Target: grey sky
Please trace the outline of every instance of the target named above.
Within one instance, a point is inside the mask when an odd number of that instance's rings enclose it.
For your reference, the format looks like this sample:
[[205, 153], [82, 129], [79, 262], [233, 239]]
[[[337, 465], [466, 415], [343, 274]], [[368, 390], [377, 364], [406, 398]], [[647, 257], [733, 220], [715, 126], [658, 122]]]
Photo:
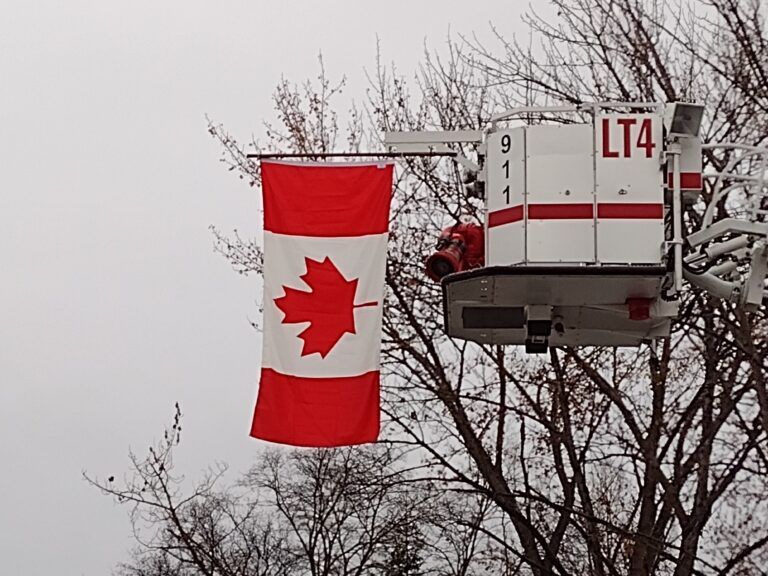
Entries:
[[132, 544], [127, 513], [81, 480], [81, 469], [100, 475], [120, 474], [126, 469], [128, 445], [141, 454], [170, 418], [174, 401], [180, 401], [185, 416], [179, 466], [193, 477], [210, 462], [225, 461], [236, 471], [247, 468], [260, 444], [247, 436], [256, 388], [261, 342], [246, 320], [255, 313], [256, 280], [239, 278], [213, 250], [208, 224], [253, 233], [259, 225], [256, 194], [217, 163], [220, 151], [205, 129], [205, 113], [243, 139], [260, 132], [262, 120], [271, 116], [270, 95], [281, 75], [297, 80], [317, 74], [317, 53], [322, 50], [330, 76], [348, 75], [350, 96], [363, 98], [364, 67], [372, 68], [378, 34], [386, 61], [395, 61], [403, 72], [413, 70], [422, 55], [424, 39], [432, 47], [441, 47], [449, 30], [490, 38], [489, 20], [505, 33], [521, 29], [516, 3], [448, 0], [374, 2], [327, 0], [323, 2], [167, 1], [4, 0], [0, 6], [0, 484], [0, 555], [3, 575], [106, 575]]

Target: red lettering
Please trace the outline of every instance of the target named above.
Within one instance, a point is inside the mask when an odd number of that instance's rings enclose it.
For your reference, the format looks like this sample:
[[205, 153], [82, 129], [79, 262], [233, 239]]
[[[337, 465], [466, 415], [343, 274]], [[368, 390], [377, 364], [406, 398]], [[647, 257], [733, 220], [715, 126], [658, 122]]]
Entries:
[[653, 155], [653, 149], [657, 146], [653, 141], [652, 122], [651, 118], [644, 118], [641, 124], [640, 130], [636, 144], [638, 148], [645, 148], [646, 154], [646, 158], [651, 158]]
[[623, 145], [624, 157], [629, 158], [631, 157], [631, 144], [630, 133], [631, 127], [637, 122], [637, 118], [618, 118], [616, 123], [623, 127]]
[[[620, 157], [631, 158], [632, 154], [632, 127], [638, 123], [638, 117], [624, 117], [616, 118], [616, 122], [622, 129], [622, 133], [623, 145], [620, 152], [611, 148], [610, 135], [611, 129], [610, 118], [606, 117], [602, 119], [602, 156], [605, 158], [616, 158]], [[633, 145], [640, 149], [645, 149], [645, 158], [652, 158], [656, 144], [653, 140], [653, 127], [652, 118], [643, 118], [639, 126], [639, 130], [636, 142]]]
[[615, 158], [619, 156], [618, 151], [610, 150], [610, 122], [609, 118], [603, 118], [602, 121], [602, 156], [605, 158]]

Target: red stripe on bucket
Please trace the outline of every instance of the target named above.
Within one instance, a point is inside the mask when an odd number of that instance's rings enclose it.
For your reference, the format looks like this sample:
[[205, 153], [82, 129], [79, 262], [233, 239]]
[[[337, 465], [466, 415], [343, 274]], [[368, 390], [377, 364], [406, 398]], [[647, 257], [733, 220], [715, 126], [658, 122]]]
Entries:
[[[681, 189], [702, 189], [702, 174], [697, 172], [681, 172]], [[667, 172], [667, 188], [672, 189], [673, 187], [673, 172]]]
[[523, 205], [519, 205], [493, 212], [488, 214], [488, 227], [490, 228], [507, 224], [523, 220], [524, 216], [524, 209]]
[[664, 213], [663, 204], [657, 203], [600, 203], [598, 206], [598, 219], [662, 219]]
[[528, 204], [528, 218], [536, 220], [551, 220], [574, 219], [589, 219], [593, 218], [593, 204]]

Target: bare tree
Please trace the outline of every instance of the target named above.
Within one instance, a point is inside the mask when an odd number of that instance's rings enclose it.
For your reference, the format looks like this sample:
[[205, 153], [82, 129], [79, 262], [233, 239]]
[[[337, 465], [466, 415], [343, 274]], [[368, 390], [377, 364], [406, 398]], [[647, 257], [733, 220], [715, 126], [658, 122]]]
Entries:
[[119, 503], [130, 506], [135, 539], [138, 543], [133, 562], [120, 567], [125, 575], [164, 574], [177, 576], [198, 575], [219, 576], [250, 574], [262, 576], [277, 576], [295, 573], [296, 558], [286, 541], [287, 530], [272, 512], [260, 502], [259, 495], [233, 487], [223, 488], [220, 481], [227, 469], [223, 465], [210, 470], [193, 486], [186, 489], [183, 477], [174, 473], [173, 453], [180, 440], [181, 426], [181, 413], [177, 403], [173, 423], [164, 432], [162, 440], [149, 448], [147, 456], [142, 458], [130, 452], [131, 469], [121, 480], [111, 476], [103, 480], [85, 475], [87, 480]]
[[[384, 445], [345, 449], [301, 450], [272, 450], [264, 453], [249, 472], [233, 483], [222, 482], [225, 466], [213, 468], [191, 487], [174, 471], [173, 454], [180, 440], [181, 416], [178, 405], [173, 423], [143, 459], [130, 453], [131, 469], [122, 479], [85, 477], [88, 481], [120, 503], [130, 507], [137, 547], [132, 561], [119, 567], [125, 576], [161, 575], [176, 576], [299, 576], [418, 576], [426, 557], [427, 538], [423, 534], [434, 522], [434, 510], [441, 497], [433, 492], [410, 485], [409, 472], [396, 451]], [[429, 562], [433, 567], [441, 564], [439, 560]]]
[[313, 576], [361, 576], [383, 566], [387, 558], [403, 552], [401, 545], [408, 545], [402, 538], [418, 532], [429, 496], [407, 488], [407, 476], [403, 469], [393, 468], [394, 453], [385, 446], [366, 449], [327, 449], [308, 451], [273, 451], [266, 454], [260, 466], [254, 468], [245, 478], [244, 485], [267, 497], [289, 527], [307, 573]]
[[[522, 360], [515, 352], [446, 342], [439, 328], [439, 300], [426, 284], [412, 282], [419, 262], [401, 263], [398, 243], [387, 282], [393, 301], [384, 328], [393, 341], [384, 349], [402, 397], [429, 408], [411, 418], [409, 412], [390, 410], [391, 418], [442, 467], [495, 502], [514, 527], [516, 538], [507, 540], [534, 573], [653, 574], [723, 573], [758, 566], [765, 557], [766, 529], [758, 523], [767, 514], [760, 494], [766, 489], [765, 319], [764, 312], [750, 315], [695, 291], [683, 302], [683, 312], [670, 341], [629, 352], [603, 349], [553, 350], [549, 364]], [[488, 88], [491, 100], [503, 106], [614, 100], [675, 100], [694, 96], [712, 103], [706, 127], [708, 138], [765, 141], [764, 88], [754, 87], [761, 73], [745, 67], [765, 67], [766, 35], [759, 3], [727, 2], [708, 4], [620, 1], [556, 1], [557, 23], [530, 14], [528, 20], [536, 46], [499, 37], [501, 55], [471, 39], [458, 42], [446, 64], [427, 61], [419, 81], [424, 99], [418, 109], [445, 110], [453, 89], [465, 91], [475, 85]], [[487, 102], [473, 102], [473, 109], [441, 117], [439, 128], [482, 128]], [[405, 118], [385, 102], [393, 95], [380, 90], [376, 119], [380, 129], [400, 129]], [[447, 197], [453, 210], [467, 212], [465, 199], [453, 199], [431, 184], [424, 169], [425, 196]], [[728, 543], [711, 538], [711, 527], [730, 524]], [[691, 225], [701, 220], [698, 206], [688, 216]], [[710, 156], [707, 160], [720, 167], [727, 158]], [[479, 472], [483, 481], [477, 484], [469, 472]], [[442, 446], [429, 440], [435, 436], [446, 439]], [[428, 433], [423, 422], [436, 423]], [[430, 205], [421, 197], [412, 204]]]
[[[396, 182], [386, 280], [388, 289], [383, 328], [384, 411], [388, 419], [383, 445], [412, 451], [409, 459], [419, 463], [411, 478], [461, 502], [434, 537], [444, 543], [459, 537], [466, 562], [454, 562], [456, 573], [633, 575], [762, 574], [768, 558], [768, 458], [767, 325], [764, 311], [750, 314], [693, 289], [685, 296], [671, 339], [636, 349], [552, 349], [549, 359], [528, 359], [513, 348], [483, 346], [450, 340], [443, 332], [439, 288], [422, 275], [423, 258], [432, 250], [432, 233], [462, 217], [479, 219], [479, 205], [465, 196], [459, 168], [422, 157], [405, 161]], [[355, 108], [345, 135], [333, 110], [339, 94], [324, 75], [299, 87], [282, 82], [274, 97], [281, 125], [269, 127], [269, 144], [277, 148], [311, 153], [337, 149], [343, 139], [350, 150], [375, 144], [381, 130], [484, 128], [492, 112], [513, 106], [587, 101], [699, 99], [708, 104], [704, 130], [707, 140], [764, 143], [768, 135], [768, 45], [765, 5], [757, 0], [664, 1], [658, 0], [553, 0], [556, 19], [528, 14], [530, 37], [526, 42], [497, 33], [497, 43], [489, 47], [472, 38], [458, 38], [443, 57], [427, 54], [419, 74], [410, 82], [378, 62], [363, 109]], [[389, 531], [385, 517], [360, 516], [352, 500], [336, 502], [333, 490], [319, 502], [329, 518], [339, 514], [344, 534], [335, 534], [303, 511], [288, 527], [313, 575], [333, 565], [356, 571], [375, 547], [410, 523]], [[134, 484], [125, 492], [101, 485], [116, 496], [156, 508], [173, 532], [148, 543], [181, 563], [211, 574], [225, 564], [212, 546], [224, 534], [188, 528], [186, 511], [176, 520], [163, 499], [168, 489], [161, 481], [149, 501], [140, 501]], [[217, 246], [241, 273], [261, 273], [261, 250], [256, 242], [217, 233]], [[245, 156], [250, 147], [242, 147], [219, 126], [210, 125], [211, 134], [222, 142], [225, 162], [256, 187], [260, 181], [259, 167]], [[276, 496], [292, 457], [271, 456], [264, 469], [250, 476], [248, 486]], [[211, 543], [201, 558], [175, 557], [174, 545], [190, 541]], [[315, 503], [296, 497], [276, 509], [283, 519]], [[685, 224], [692, 228], [701, 221], [702, 205], [689, 207]], [[705, 161], [718, 170], [728, 161], [728, 155], [708, 152]], [[346, 531], [364, 530], [373, 539], [364, 545], [348, 539]], [[160, 463], [133, 463], [153, 479]], [[391, 480], [378, 477], [367, 490], [377, 491]], [[333, 478], [348, 475], [343, 459]], [[318, 484], [317, 470], [309, 468], [307, 478]], [[712, 199], [712, 189], [704, 189], [703, 201]], [[226, 521], [238, 526], [243, 513]], [[571, 121], [554, 115], [549, 121]]]

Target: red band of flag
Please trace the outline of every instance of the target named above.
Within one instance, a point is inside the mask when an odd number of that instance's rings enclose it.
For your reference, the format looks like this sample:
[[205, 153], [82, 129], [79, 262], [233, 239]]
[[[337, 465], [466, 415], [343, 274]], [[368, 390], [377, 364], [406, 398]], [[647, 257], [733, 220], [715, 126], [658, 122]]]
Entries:
[[263, 189], [265, 230], [280, 234], [315, 237], [346, 237], [386, 233], [388, 229], [390, 194], [381, 194], [382, 189], [391, 190], [393, 167], [391, 163], [344, 166], [339, 169], [329, 169], [328, 165], [304, 165], [293, 163], [261, 162]]
[[306, 378], [281, 374], [272, 369], [262, 368], [256, 412], [259, 416], [253, 419], [251, 436], [265, 440], [298, 446], [326, 447], [374, 442], [379, 434], [379, 371], [373, 371], [359, 376], [328, 378]]
[[379, 397], [381, 320], [393, 168], [393, 163], [341, 164], [312, 164], [289, 162], [263, 162], [262, 167], [262, 186], [264, 206], [264, 323], [261, 379], [251, 429], [252, 437], [289, 445], [324, 447], [359, 444], [377, 441], [379, 430]]

